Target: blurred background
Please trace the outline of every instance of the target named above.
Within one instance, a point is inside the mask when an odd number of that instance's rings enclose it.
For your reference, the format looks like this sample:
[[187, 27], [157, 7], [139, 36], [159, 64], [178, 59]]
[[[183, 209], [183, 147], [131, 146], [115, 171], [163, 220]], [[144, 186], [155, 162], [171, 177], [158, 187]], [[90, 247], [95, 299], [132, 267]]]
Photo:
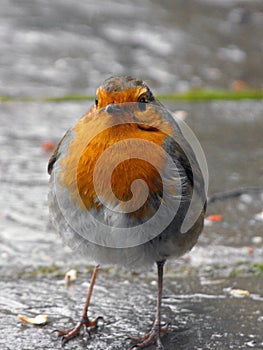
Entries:
[[263, 52], [263, 2], [259, 0], [136, 0], [132, 1], [108, 0], [54, 0], [2, 0], [0, 18], [1, 63], [0, 70], [0, 95], [19, 96], [58, 96], [74, 93], [93, 95], [96, 87], [108, 76], [122, 74], [138, 76], [146, 80], [158, 93], [165, 93], [203, 87], [230, 89], [236, 81], [242, 81], [248, 88], [262, 88], [263, 76], [262, 62]]

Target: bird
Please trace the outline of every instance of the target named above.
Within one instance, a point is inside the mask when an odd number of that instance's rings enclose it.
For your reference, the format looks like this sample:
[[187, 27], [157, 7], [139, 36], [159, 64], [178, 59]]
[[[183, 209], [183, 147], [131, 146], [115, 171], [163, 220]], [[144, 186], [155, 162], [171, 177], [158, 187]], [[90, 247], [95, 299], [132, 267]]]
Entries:
[[94, 103], [84, 116], [79, 119], [75, 125], [67, 131], [58, 144], [48, 163], [49, 183], [48, 201], [51, 220], [65, 244], [95, 263], [86, 301], [81, 318], [75, 327], [57, 331], [64, 344], [77, 335], [83, 327], [88, 330], [98, 325], [102, 317], [90, 320], [87, 313], [98, 270], [101, 266], [119, 265], [129, 270], [147, 270], [156, 263], [158, 284], [156, 315], [152, 328], [145, 336], [130, 339], [133, 349], [142, 349], [154, 343], [158, 350], [163, 349], [161, 337], [168, 332], [168, 326], [161, 323], [161, 308], [164, 266], [167, 259], [178, 258], [193, 248], [203, 228], [206, 205], [206, 184], [204, 172], [195, 151], [180, 124], [155, 96], [143, 80], [129, 76], [112, 76], [104, 81], [97, 90]]

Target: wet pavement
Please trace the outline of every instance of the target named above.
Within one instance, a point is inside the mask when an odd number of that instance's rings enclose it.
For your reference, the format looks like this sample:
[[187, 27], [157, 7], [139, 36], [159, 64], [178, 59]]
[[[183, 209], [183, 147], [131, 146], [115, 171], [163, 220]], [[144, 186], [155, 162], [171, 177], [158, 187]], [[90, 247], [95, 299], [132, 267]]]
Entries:
[[[168, 275], [165, 279], [165, 295], [163, 299], [163, 322], [170, 322], [170, 331], [163, 339], [165, 349], [255, 349], [263, 349], [262, 336], [262, 280], [255, 279], [253, 285], [253, 293], [248, 297], [236, 298], [229, 295], [228, 289], [235, 286], [247, 287], [251, 290], [251, 278], [231, 278], [218, 280], [211, 278], [201, 279], [194, 273], [187, 272], [187, 276], [181, 277]], [[23, 279], [15, 282], [16, 289], [13, 281], [1, 280], [1, 338], [0, 343], [1, 349], [61, 349], [61, 342], [50, 332], [54, 329], [59, 329], [74, 325], [74, 321], [78, 320], [88, 284], [82, 274], [81, 279], [72, 289], [66, 289], [64, 283], [54, 278]], [[104, 316], [105, 320], [104, 327], [93, 332], [90, 336], [78, 337], [65, 345], [65, 349], [129, 349], [128, 336], [137, 336], [149, 330], [152, 324], [155, 305], [155, 297], [156, 288], [154, 276], [142, 277], [121, 276], [113, 274], [109, 275], [101, 271], [91, 304], [90, 317]], [[16, 313], [35, 315], [40, 313], [49, 314], [49, 323], [43, 327], [23, 325], [16, 320]]]
[[[2, 0], [0, 18], [1, 61], [0, 70], [0, 96], [33, 97], [61, 96], [65, 94], [94, 94], [96, 88], [106, 77], [116, 74], [130, 74], [146, 79], [156, 93], [169, 93], [199, 87], [228, 88], [239, 79], [249, 88], [263, 88], [262, 51], [263, 6], [261, 1], [222, 0], [168, 1], [153, 0], [143, 1], [92, 1]], [[247, 188], [242, 195], [209, 203], [204, 230], [197, 245], [190, 254], [178, 260], [167, 263], [164, 282], [163, 311], [163, 322], [170, 322], [170, 330], [163, 340], [166, 350], [193, 350], [263, 349], [263, 154], [262, 132], [263, 128], [263, 101], [217, 102], [206, 103], [164, 103], [172, 111], [185, 110], [187, 123], [198, 137], [206, 155], [209, 171], [209, 196], [236, 189]], [[68, 128], [88, 110], [90, 102], [10, 102], [0, 104], [0, 350], [60, 349], [61, 345], [51, 332], [55, 329], [67, 327], [79, 319], [92, 271], [87, 258], [74, 255], [58, 238], [49, 221], [47, 204], [48, 178], [46, 168], [50, 154], [42, 148], [45, 141], [57, 142]], [[145, 273], [123, 271], [115, 267], [101, 267], [95, 288], [90, 310], [90, 317], [103, 316], [105, 321], [104, 327], [91, 334], [91, 338], [79, 337], [66, 345], [65, 349], [119, 350], [129, 348], [127, 337], [141, 335], [151, 327], [155, 313], [156, 273], [154, 269]], [[25, 325], [18, 320], [17, 313], [32, 317], [41, 314], [48, 314], [48, 323], [44, 326]], [[71, 268], [78, 269], [78, 279], [69, 289], [64, 282], [64, 273]], [[234, 294], [233, 290], [243, 290], [246, 295]], [[216, 215], [217, 222], [209, 220], [209, 215]]]

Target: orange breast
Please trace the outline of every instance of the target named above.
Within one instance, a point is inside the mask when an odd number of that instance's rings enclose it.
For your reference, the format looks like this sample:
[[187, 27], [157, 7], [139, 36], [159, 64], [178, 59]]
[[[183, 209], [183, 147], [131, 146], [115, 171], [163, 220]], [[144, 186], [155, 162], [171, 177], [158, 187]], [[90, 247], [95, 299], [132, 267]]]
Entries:
[[[163, 186], [161, 175], [167, 161], [165, 152], [162, 147], [165, 138], [173, 133], [171, 125], [163, 120], [161, 114], [152, 111], [148, 113], [137, 111], [133, 112], [131, 121], [131, 114], [112, 115], [102, 110], [96, 113], [90, 113], [80, 120], [73, 129], [75, 136], [69, 145], [68, 154], [60, 160], [61, 170], [59, 177], [61, 184], [69, 189], [72, 201], [86, 210], [93, 208], [100, 209], [102, 205], [100, 198], [113, 207], [118, 204], [119, 208], [136, 216], [151, 215], [152, 207], [150, 203], [152, 198], [161, 198]], [[136, 179], [142, 179], [148, 188], [147, 200], [144, 205], [140, 205], [144, 187], [138, 187], [132, 194], [132, 185]], [[129, 201], [129, 208], [124, 206]]]

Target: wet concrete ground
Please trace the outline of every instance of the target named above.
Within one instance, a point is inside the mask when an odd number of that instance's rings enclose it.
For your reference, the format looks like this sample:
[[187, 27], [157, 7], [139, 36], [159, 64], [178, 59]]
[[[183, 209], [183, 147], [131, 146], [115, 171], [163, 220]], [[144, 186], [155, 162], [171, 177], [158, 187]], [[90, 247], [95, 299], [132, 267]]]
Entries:
[[[172, 276], [168, 274], [165, 279], [165, 294], [163, 300], [163, 322], [170, 322], [170, 331], [163, 339], [165, 349], [259, 349], [263, 349], [262, 334], [262, 278], [239, 277], [217, 279], [201, 277], [197, 271], [188, 272], [183, 276]], [[74, 325], [74, 321], [78, 320], [88, 284], [83, 273], [74, 288], [67, 289], [60, 279], [50, 277], [32, 278], [24, 278], [18, 281], [6, 280], [1, 280], [1, 349], [61, 349], [61, 344], [50, 331], [54, 329], [59, 329]], [[122, 276], [101, 272], [91, 303], [90, 317], [95, 317], [99, 314], [105, 318], [104, 328], [92, 332], [90, 339], [86, 335], [75, 339], [65, 345], [65, 349], [129, 349], [128, 336], [138, 336], [151, 328], [155, 306], [155, 276]], [[49, 323], [44, 326], [30, 326], [19, 323], [16, 318], [17, 313], [32, 315], [43, 313], [49, 315]], [[233, 287], [250, 288], [251, 296], [242, 298], [236, 298], [229, 295], [228, 290]]]
[[[91, 274], [86, 258], [73, 255], [69, 249], [64, 247], [49, 223], [46, 198], [48, 177], [46, 167], [49, 156], [41, 147], [42, 142], [49, 140], [57, 141], [68, 127], [87, 110], [89, 103], [27, 103], [9, 102], [1, 105], [0, 120], [1, 173], [0, 192], [0, 259], [1, 263], [0, 300], [0, 348], [4, 350], [59, 349], [60, 344], [51, 333], [53, 329], [66, 327], [79, 319]], [[222, 222], [207, 222], [197, 246], [187, 257], [169, 263], [166, 268], [163, 304], [163, 322], [171, 322], [170, 331], [164, 338], [165, 349], [263, 349], [263, 277], [262, 266], [263, 260], [262, 221], [263, 197], [262, 191], [244, 193], [241, 197], [219, 201], [209, 204], [207, 214], [222, 214]], [[210, 194], [247, 186], [262, 187], [263, 152], [262, 143], [263, 104], [259, 102], [220, 102], [207, 103], [166, 104], [172, 110], [187, 110], [186, 121], [197, 135], [204, 149], [209, 167], [210, 183]], [[66, 345], [65, 349], [128, 349], [126, 336], [142, 334], [150, 328], [155, 313], [156, 283], [156, 274], [154, 270], [140, 274], [122, 271], [115, 268], [102, 269], [99, 274], [90, 309], [90, 316], [102, 315], [105, 319], [104, 327], [93, 334], [91, 339], [79, 337]], [[35, 316], [43, 313], [49, 315], [48, 325], [40, 327], [20, 324], [16, 314]], [[63, 278], [65, 271], [73, 267], [79, 269], [79, 278], [71, 288], [66, 287]], [[248, 290], [249, 295], [241, 298], [231, 294], [232, 289]]]

